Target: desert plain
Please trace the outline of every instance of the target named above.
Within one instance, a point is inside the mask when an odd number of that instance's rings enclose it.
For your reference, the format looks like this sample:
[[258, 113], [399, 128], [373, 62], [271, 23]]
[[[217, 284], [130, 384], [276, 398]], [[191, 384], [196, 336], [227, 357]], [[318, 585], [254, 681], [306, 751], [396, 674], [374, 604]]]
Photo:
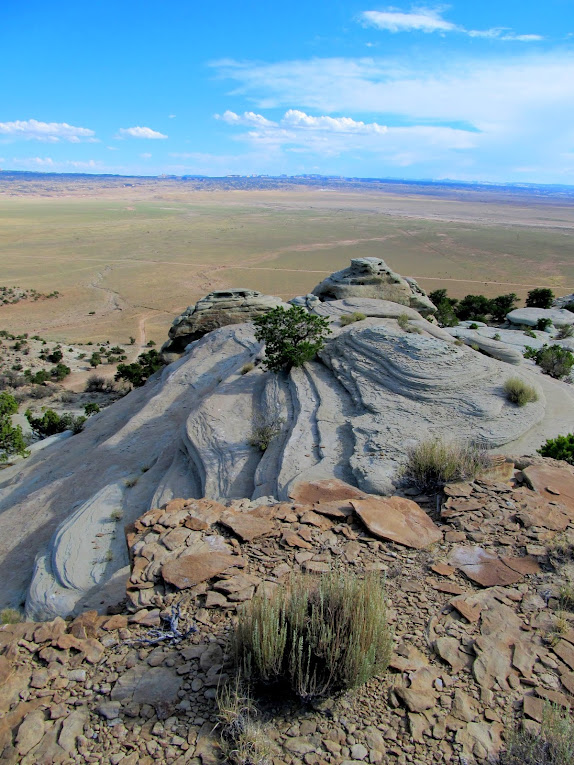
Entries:
[[73, 342], [127, 342], [132, 335], [140, 347], [151, 340], [161, 344], [175, 315], [215, 288], [247, 287], [287, 299], [308, 292], [329, 273], [347, 266], [352, 257], [381, 256], [394, 270], [417, 279], [427, 292], [445, 286], [450, 295], [516, 293], [522, 300], [532, 287], [549, 286], [559, 295], [574, 292], [574, 198], [499, 189], [425, 190], [389, 185], [314, 183], [310, 185], [284, 183], [268, 188], [260, 180], [201, 184], [168, 179], [59, 179], [37, 175], [30, 181], [0, 174], [0, 284], [49, 293], [57, 289], [61, 294], [57, 300], [24, 300], [16, 304], [0, 306], [0, 327], [14, 333], [38, 333], [49, 340]]

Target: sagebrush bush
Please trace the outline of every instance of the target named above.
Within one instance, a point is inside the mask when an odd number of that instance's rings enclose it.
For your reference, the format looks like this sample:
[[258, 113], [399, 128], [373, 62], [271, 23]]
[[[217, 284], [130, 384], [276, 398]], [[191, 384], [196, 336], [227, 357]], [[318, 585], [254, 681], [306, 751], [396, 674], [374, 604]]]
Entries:
[[354, 573], [337, 570], [318, 578], [308, 575], [296, 576], [270, 596], [259, 595], [242, 608], [234, 635], [233, 650], [237, 664], [244, 677], [250, 681], [266, 683], [287, 682], [295, 693], [304, 699], [321, 697], [360, 685], [385, 671], [390, 659], [392, 640], [386, 616], [385, 590], [379, 575], [373, 573], [360, 580]]
[[363, 320], [367, 318], [365, 314], [359, 312], [355, 312], [351, 314], [343, 314], [340, 318], [340, 322], [341, 326], [346, 326], [352, 323], [358, 322]]
[[244, 375], [253, 370], [255, 366], [253, 362], [249, 362], [245, 364], [244, 364], [241, 369], [241, 374]]
[[407, 451], [407, 459], [404, 469], [404, 475], [423, 491], [436, 489], [450, 482], [464, 480], [473, 480], [478, 474], [489, 466], [489, 460], [486, 451], [473, 444], [450, 443], [439, 439], [429, 439], [421, 442]]
[[252, 433], [249, 439], [249, 444], [263, 452], [265, 452], [272, 442], [281, 432], [284, 420], [275, 413], [270, 413], [265, 416], [261, 415], [256, 417]]
[[546, 703], [543, 712], [543, 717], [540, 732], [535, 734], [523, 728], [511, 732], [507, 738], [507, 750], [500, 755], [500, 765], [572, 765], [574, 761], [574, 723], [570, 711], [551, 704]]
[[555, 338], [560, 339], [566, 339], [570, 338], [574, 336], [574, 325], [565, 325], [560, 327]]
[[527, 384], [521, 379], [517, 377], [512, 377], [507, 379], [504, 385], [504, 391], [508, 400], [520, 407], [524, 406], [528, 403], [534, 402], [538, 400], [538, 394], [535, 388]]
[[556, 344], [549, 346], [545, 344], [543, 347], [537, 350], [529, 346], [525, 346], [524, 357], [534, 359], [535, 363], [547, 374], [557, 379], [561, 379], [569, 375], [574, 364], [574, 355], [569, 351]]

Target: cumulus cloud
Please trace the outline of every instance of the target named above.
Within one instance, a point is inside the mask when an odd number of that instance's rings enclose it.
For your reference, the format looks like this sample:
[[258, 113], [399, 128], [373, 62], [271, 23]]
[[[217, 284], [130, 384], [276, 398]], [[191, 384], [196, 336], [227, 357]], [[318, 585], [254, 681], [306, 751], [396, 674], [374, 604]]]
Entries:
[[299, 110], [289, 109], [277, 123], [267, 119], [262, 115], [251, 112], [240, 115], [228, 111], [226, 122], [233, 126], [244, 126], [250, 129], [246, 132], [239, 134], [237, 138], [250, 144], [255, 149], [278, 152], [283, 151], [296, 154], [307, 153], [325, 157], [337, 157], [350, 152], [359, 151], [380, 156], [392, 161], [399, 160], [402, 165], [417, 161], [423, 151], [434, 156], [445, 151], [469, 149], [476, 145], [476, 132], [441, 126], [415, 126], [391, 127], [374, 122], [366, 123], [349, 117], [313, 116]]
[[169, 137], [148, 127], [135, 126], [137, 127], [121, 128], [118, 132], [118, 137], [129, 137], [141, 139], [166, 139]]
[[471, 36], [509, 41], [532, 42], [543, 40], [542, 36], [535, 34], [516, 34], [507, 28], [497, 27], [485, 30], [469, 30], [462, 26], [450, 22], [443, 18], [440, 9], [422, 9], [411, 12], [403, 12], [394, 10], [382, 11], [365, 11], [360, 14], [360, 19], [364, 25], [393, 33], [418, 31], [426, 33], [437, 33], [457, 32]]
[[76, 143], [83, 142], [96, 142], [94, 131], [86, 128], [73, 126], [66, 123], [48, 123], [32, 119], [28, 120], [21, 120], [0, 123], [0, 135], [12, 140], [34, 140], [51, 143], [66, 142]]

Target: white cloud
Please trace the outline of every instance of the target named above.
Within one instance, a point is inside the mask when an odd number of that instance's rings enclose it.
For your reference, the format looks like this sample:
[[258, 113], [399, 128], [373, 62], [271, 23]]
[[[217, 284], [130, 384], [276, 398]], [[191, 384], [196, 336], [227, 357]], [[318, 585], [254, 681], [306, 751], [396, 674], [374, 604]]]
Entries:
[[360, 14], [360, 18], [365, 25], [393, 33], [419, 31], [426, 33], [435, 33], [457, 32], [474, 37], [496, 39], [507, 41], [536, 42], [544, 38], [538, 34], [516, 34], [507, 28], [497, 27], [485, 30], [468, 30], [464, 27], [448, 21], [442, 17], [440, 9], [421, 9], [408, 13], [393, 10], [385, 11], [365, 11]]
[[170, 119], [172, 119], [176, 118], [176, 115], [175, 114], [172, 114], [168, 115], [169, 120]]
[[87, 161], [59, 160], [55, 160], [50, 157], [26, 157], [24, 158], [11, 158], [10, 164], [17, 167], [22, 167], [26, 169], [34, 169], [60, 171], [69, 169], [74, 170], [91, 170], [100, 172], [104, 169], [101, 162], [92, 159]]
[[441, 32], [457, 30], [457, 26], [441, 18], [438, 12], [424, 9], [418, 12], [407, 13], [394, 11], [388, 11], [384, 12], [376, 11], [366, 11], [361, 14], [361, 17], [366, 24], [377, 28], [395, 33], [405, 31]]
[[270, 126], [276, 124], [270, 121], [261, 115], [253, 112], [244, 112], [241, 116], [232, 111], [226, 110], [223, 115], [215, 114], [215, 119], [221, 120], [229, 124], [239, 124], [256, 126]]
[[145, 152], [147, 153], [142, 153], [138, 156], [143, 159], [148, 159], [152, 158], [152, 155], [153, 154]]
[[0, 123], [0, 136], [5, 136], [9, 139], [16, 140], [34, 140], [51, 143], [57, 143], [63, 141], [75, 143], [83, 142], [96, 142], [94, 130], [70, 125], [66, 123], [47, 123], [32, 119]]
[[166, 139], [169, 137], [148, 127], [144, 127], [136, 126], [137, 127], [125, 128], [121, 128], [118, 132], [118, 137], [129, 137], [141, 139]]
[[401, 164], [410, 164], [421, 159], [424, 153], [428, 157], [442, 155], [445, 151], [469, 149], [476, 145], [477, 133], [448, 127], [428, 126], [389, 127], [375, 122], [367, 123], [347, 117], [313, 116], [299, 110], [289, 109], [279, 122], [273, 122], [258, 114], [251, 112], [241, 115], [230, 112], [226, 121], [231, 125], [251, 128], [248, 132], [239, 134], [237, 138], [250, 144], [254, 150], [261, 149], [272, 152], [309, 153], [324, 157], [335, 157], [358, 151], [376, 155]]

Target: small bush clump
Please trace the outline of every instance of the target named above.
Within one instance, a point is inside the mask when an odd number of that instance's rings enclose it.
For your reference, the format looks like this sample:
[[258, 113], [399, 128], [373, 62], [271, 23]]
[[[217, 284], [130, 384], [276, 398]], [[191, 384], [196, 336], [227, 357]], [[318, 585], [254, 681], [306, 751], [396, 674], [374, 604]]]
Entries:
[[478, 474], [489, 466], [489, 460], [486, 451], [473, 444], [461, 444], [445, 442], [439, 439], [431, 439], [419, 443], [407, 452], [407, 460], [404, 470], [405, 477], [411, 480], [422, 491], [435, 490], [450, 482], [475, 479]]
[[341, 326], [346, 326], [350, 324], [364, 320], [367, 318], [365, 314], [358, 312], [353, 312], [355, 313], [341, 315], [340, 320]]
[[541, 318], [537, 320], [536, 326], [536, 330], [541, 331], [545, 331], [552, 326], [553, 323], [551, 319], [547, 318]]
[[21, 613], [17, 610], [12, 608], [5, 608], [0, 611], [0, 624], [14, 624], [23, 621], [23, 617]]
[[569, 710], [561, 708], [555, 705], [545, 704], [540, 732], [535, 734], [526, 729], [522, 728], [512, 732], [508, 737], [507, 750], [500, 755], [500, 765], [571, 765], [574, 761], [574, 723]]
[[574, 336], [574, 325], [564, 325], [559, 328], [555, 338], [559, 339], [568, 339]]
[[504, 390], [507, 398], [510, 402], [515, 404], [520, 407], [524, 406], [528, 403], [534, 402], [538, 400], [538, 394], [535, 388], [526, 384], [524, 381], [517, 377], [512, 377], [507, 379], [504, 385]]
[[72, 430], [74, 434], [81, 432], [87, 417], [81, 416], [76, 417], [70, 413], [66, 413], [59, 415], [53, 410], [49, 409], [45, 411], [41, 417], [35, 417], [29, 408], [25, 414], [32, 428], [42, 437], [48, 437], [68, 430]]
[[255, 366], [253, 362], [249, 362], [245, 364], [244, 364], [241, 369], [241, 374], [244, 375], [253, 370]]
[[524, 352], [524, 358], [532, 358], [542, 371], [556, 379], [562, 379], [569, 375], [574, 364], [574, 355], [569, 351], [556, 344], [549, 346], [546, 343], [543, 347], [537, 350], [527, 345]]
[[249, 439], [249, 444], [263, 452], [265, 452], [273, 440], [280, 434], [284, 420], [276, 415], [269, 415], [265, 416], [260, 416], [256, 418], [254, 428]]
[[558, 436], [553, 439], [548, 439], [544, 445], [536, 451], [544, 457], [548, 457], [559, 460], [563, 460], [574, 465], [574, 434], [568, 434], [564, 436]]
[[334, 571], [317, 579], [309, 575], [293, 577], [288, 584], [277, 589], [270, 597], [258, 596], [244, 606], [235, 629], [233, 649], [238, 667], [246, 680], [268, 684], [286, 682], [297, 695], [304, 699], [322, 697], [360, 685], [385, 671], [389, 663], [392, 641], [386, 615], [385, 591], [379, 575], [372, 573], [361, 580], [354, 574], [345, 571]]

